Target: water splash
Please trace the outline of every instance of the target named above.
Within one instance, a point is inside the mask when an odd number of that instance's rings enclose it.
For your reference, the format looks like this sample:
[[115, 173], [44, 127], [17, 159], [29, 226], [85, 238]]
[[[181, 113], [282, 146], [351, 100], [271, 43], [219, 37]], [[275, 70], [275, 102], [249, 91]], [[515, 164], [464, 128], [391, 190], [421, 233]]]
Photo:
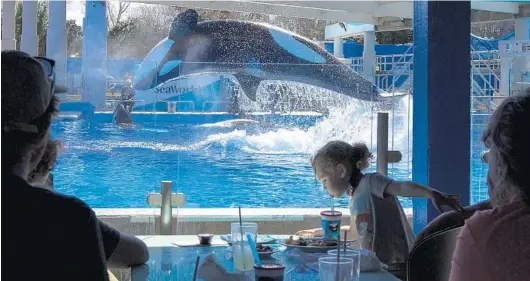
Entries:
[[[372, 110], [371, 103], [355, 100], [343, 106], [337, 106], [329, 109], [329, 116], [320, 121], [313, 126], [305, 130], [297, 128], [284, 128], [253, 135], [244, 130], [237, 130], [227, 133], [222, 133], [208, 136], [206, 143], [211, 144], [217, 142], [222, 146], [232, 145], [237, 146], [242, 150], [249, 153], [274, 154], [311, 154], [331, 140], [342, 140], [350, 143], [359, 142], [365, 142], [375, 151], [375, 136], [377, 125], [376, 117]], [[388, 135], [392, 141], [390, 146], [402, 150], [407, 150], [408, 145], [407, 141], [410, 137], [410, 127], [408, 115], [409, 110], [408, 97], [396, 100], [396, 109], [390, 116], [389, 124], [393, 124], [393, 132]]]
[[[376, 142], [375, 138], [377, 125], [376, 116], [373, 110], [373, 103], [361, 101], [352, 98], [344, 99], [342, 105], [333, 106], [329, 108], [329, 115], [318, 122], [314, 126], [304, 129], [293, 127], [270, 129], [266, 129], [261, 132], [254, 130], [247, 130], [245, 126], [240, 126], [232, 120], [198, 126], [198, 128], [218, 128], [232, 130], [228, 132], [212, 133], [196, 140], [189, 139], [190, 143], [171, 144], [166, 142], [148, 141], [129, 141], [121, 139], [111, 139], [86, 141], [82, 145], [70, 146], [74, 149], [90, 150], [110, 152], [117, 149], [138, 148], [160, 151], [195, 151], [202, 150], [225, 151], [229, 148], [233, 148], [252, 154], [281, 154], [285, 155], [294, 154], [311, 154], [331, 140], [341, 140], [349, 143], [364, 142], [374, 151], [376, 150]], [[411, 114], [410, 95], [397, 99], [392, 109], [389, 120], [390, 127], [389, 140], [390, 138], [389, 149], [402, 151], [403, 159], [407, 159], [411, 144]], [[155, 132], [162, 133], [169, 133], [166, 129], [156, 128]], [[252, 128], [261, 127], [258, 123], [252, 122]], [[146, 127], [140, 130], [149, 131]]]

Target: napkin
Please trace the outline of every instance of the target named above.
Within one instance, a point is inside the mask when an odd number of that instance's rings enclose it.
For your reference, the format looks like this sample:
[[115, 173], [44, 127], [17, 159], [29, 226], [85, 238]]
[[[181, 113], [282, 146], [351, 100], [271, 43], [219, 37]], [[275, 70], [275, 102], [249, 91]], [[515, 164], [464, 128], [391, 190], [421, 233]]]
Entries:
[[198, 274], [197, 276], [205, 281], [246, 281], [247, 279], [245, 275], [240, 273], [230, 273], [225, 270], [222, 266], [217, 263], [212, 255], [208, 255], [204, 260], [200, 266], [198, 270]]
[[360, 249], [361, 254], [360, 271], [363, 272], [376, 271], [380, 271], [380, 270], [388, 267], [387, 265], [382, 263], [378, 258], [375, 253], [375, 252], [364, 249]]

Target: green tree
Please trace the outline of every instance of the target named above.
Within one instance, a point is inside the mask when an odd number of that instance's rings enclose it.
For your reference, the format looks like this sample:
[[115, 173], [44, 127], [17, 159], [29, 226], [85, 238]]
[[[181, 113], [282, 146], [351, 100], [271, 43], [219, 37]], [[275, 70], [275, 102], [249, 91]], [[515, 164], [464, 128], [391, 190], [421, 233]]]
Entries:
[[83, 35], [81, 26], [77, 25], [75, 21], [76, 20], [67, 20], [66, 24], [67, 34], [67, 55], [70, 56], [80, 56], [82, 52], [82, 37]]
[[109, 57], [126, 57], [129, 52], [128, 48], [135, 48], [131, 45], [136, 43], [130, 40], [135, 37], [138, 27], [138, 19], [134, 17], [130, 17], [113, 25], [108, 31], [108, 46], [107, 51]]
[[20, 47], [22, 28], [22, 1], [18, 1], [16, 2], [15, 13], [15, 29], [16, 49], [20, 51]]
[[376, 32], [376, 41], [380, 44], [403, 44], [412, 43], [413, 37], [412, 39], [412, 34], [413, 34], [411, 29], [405, 29], [407, 30], [389, 31]]
[[47, 1], [39, 1], [37, 8], [37, 25], [38, 47], [38, 52], [39, 56], [46, 56], [46, 43], [48, 22], [48, 18], [49, 2]]
[[[39, 41], [38, 44], [38, 56], [46, 56], [46, 33], [48, 22], [48, 1], [39, 1], [37, 7], [37, 36]], [[16, 5], [15, 18], [15, 38], [17, 43], [16, 48], [20, 51], [20, 46], [22, 30], [22, 12], [23, 8], [22, 1], [17, 1]]]

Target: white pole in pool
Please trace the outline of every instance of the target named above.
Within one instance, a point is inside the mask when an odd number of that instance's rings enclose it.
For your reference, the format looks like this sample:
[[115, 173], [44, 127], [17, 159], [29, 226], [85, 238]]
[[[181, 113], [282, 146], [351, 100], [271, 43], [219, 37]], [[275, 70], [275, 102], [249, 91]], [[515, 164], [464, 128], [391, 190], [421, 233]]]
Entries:
[[377, 172], [381, 174], [386, 176], [388, 172], [388, 120], [389, 118], [388, 113], [383, 113], [379, 112], [377, 116]]
[[162, 197], [161, 212], [161, 226], [160, 230], [162, 235], [172, 235], [172, 207], [171, 203], [172, 189], [173, 181], [161, 181], [161, 193]]

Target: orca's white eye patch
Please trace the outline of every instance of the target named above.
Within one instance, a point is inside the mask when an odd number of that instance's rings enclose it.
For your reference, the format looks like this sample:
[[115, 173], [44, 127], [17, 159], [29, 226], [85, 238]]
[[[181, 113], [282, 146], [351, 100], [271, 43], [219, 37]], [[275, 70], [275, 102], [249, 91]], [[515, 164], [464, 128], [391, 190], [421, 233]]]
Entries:
[[291, 54], [301, 59], [314, 63], [325, 63], [326, 61], [324, 57], [323, 57], [308, 46], [294, 38], [293, 36], [287, 33], [271, 28], [268, 29], [272, 37], [279, 46], [284, 49]]
[[138, 68], [138, 69], [134, 78], [135, 84], [139, 81], [143, 80], [152, 70], [157, 68], [164, 58], [174, 43], [174, 41], [168, 38], [165, 38], [156, 45], [148, 54], [144, 59]]

